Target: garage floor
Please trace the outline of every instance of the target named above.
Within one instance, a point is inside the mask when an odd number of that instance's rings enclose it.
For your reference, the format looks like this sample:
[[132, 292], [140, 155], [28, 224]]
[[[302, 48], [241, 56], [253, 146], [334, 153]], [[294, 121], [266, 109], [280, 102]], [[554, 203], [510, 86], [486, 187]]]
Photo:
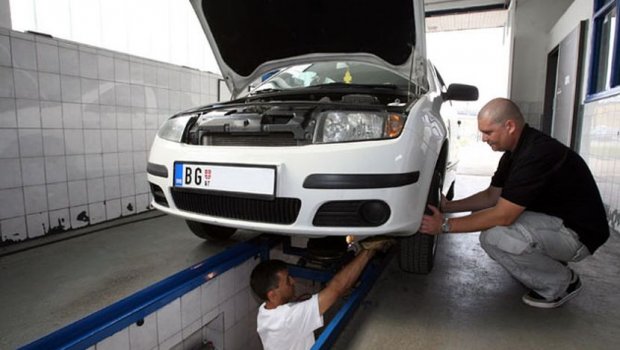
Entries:
[[[577, 264], [569, 265], [580, 274], [584, 286], [579, 296], [558, 309], [543, 310], [530, 307], [521, 302], [521, 297], [527, 290], [481, 250], [477, 233], [465, 234], [440, 236], [434, 269], [428, 276], [402, 273], [395, 258], [389, 265], [336, 342], [333, 350], [354, 349], [448, 349], [471, 350], [492, 349], [591, 349], [620, 349], [620, 235], [613, 232], [607, 243], [592, 256]], [[456, 179], [458, 184], [456, 198], [461, 198], [489, 186], [489, 177], [461, 176]]]
[[245, 232], [235, 234], [234, 240], [219, 244], [208, 243], [192, 234], [181, 219], [163, 215], [158, 217], [111, 228], [75, 238], [6, 256], [0, 257], [0, 349], [13, 349], [37, 339], [59, 328], [77, 320], [207, 258], [238, 242], [257, 235]]
[[[616, 234], [592, 257], [573, 267], [581, 274], [584, 288], [580, 296], [557, 310], [540, 310], [523, 305], [519, 298], [526, 291], [482, 251], [478, 243], [478, 234], [440, 236], [435, 268], [429, 276], [403, 274], [393, 260], [339, 338], [333, 349], [620, 349], [620, 235]], [[25, 344], [208, 257], [237, 242], [252, 237], [250, 233], [236, 234], [233, 240], [219, 245], [207, 244], [192, 235], [181, 220], [166, 215], [117, 227], [0, 258], [0, 349], [11, 349]], [[488, 177], [461, 175], [458, 179], [457, 197], [477, 191], [488, 184]]]

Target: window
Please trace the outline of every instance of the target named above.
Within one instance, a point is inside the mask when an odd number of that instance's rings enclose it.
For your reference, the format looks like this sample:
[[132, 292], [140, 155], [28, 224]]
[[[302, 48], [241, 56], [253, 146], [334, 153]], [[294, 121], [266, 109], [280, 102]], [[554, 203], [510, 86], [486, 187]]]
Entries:
[[30, 0], [9, 0], [10, 4], [12, 29], [18, 31], [34, 31], [51, 35], [60, 38], [174, 64], [187, 66], [207, 71], [220, 72], [207, 39], [189, 1], [165, 0]]
[[282, 90], [285, 89], [296, 89], [320, 85], [344, 83], [348, 84], [365, 85], [380, 85], [393, 86], [405, 89], [408, 87], [409, 83], [408, 79], [378, 66], [364, 63], [354, 62], [344, 62], [328, 61], [309, 64], [299, 65], [289, 67], [275, 74], [266, 81], [256, 88], [256, 91], [274, 89]]
[[593, 42], [591, 56], [590, 78], [588, 90], [588, 99], [594, 99], [599, 97], [603, 97], [620, 92], [620, 55], [618, 54], [619, 46], [617, 42], [618, 32], [618, 27], [617, 22], [620, 0], [596, 0], [595, 5], [593, 19]]

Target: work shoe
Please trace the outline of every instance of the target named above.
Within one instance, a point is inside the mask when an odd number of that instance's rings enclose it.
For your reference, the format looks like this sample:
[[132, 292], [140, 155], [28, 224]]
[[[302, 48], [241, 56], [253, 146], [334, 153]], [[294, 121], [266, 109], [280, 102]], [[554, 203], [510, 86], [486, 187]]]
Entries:
[[541, 308], [555, 308], [560, 306], [566, 302], [573, 298], [580, 292], [582, 285], [579, 276], [571, 269], [571, 281], [569, 285], [563, 295], [557, 298], [552, 300], [548, 300], [534, 291], [532, 290], [530, 291], [522, 297], [523, 302], [531, 306]]

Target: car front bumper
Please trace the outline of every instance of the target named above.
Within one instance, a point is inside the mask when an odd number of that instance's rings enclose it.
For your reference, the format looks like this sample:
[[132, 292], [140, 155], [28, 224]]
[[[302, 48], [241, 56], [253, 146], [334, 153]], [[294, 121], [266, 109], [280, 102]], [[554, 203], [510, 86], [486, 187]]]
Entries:
[[[398, 139], [295, 147], [234, 147], [187, 145], [156, 138], [149, 157], [148, 176], [154, 196], [153, 206], [161, 211], [190, 220], [243, 229], [292, 235], [314, 236], [371, 235], [384, 234], [409, 235], [417, 231], [426, 202], [431, 173], [419, 169], [433, 169], [436, 158], [426, 153], [428, 149], [418, 143], [415, 149], [409, 138], [402, 137]], [[175, 162], [267, 166], [276, 168], [275, 198], [256, 198], [250, 195], [175, 188], [172, 174]]]

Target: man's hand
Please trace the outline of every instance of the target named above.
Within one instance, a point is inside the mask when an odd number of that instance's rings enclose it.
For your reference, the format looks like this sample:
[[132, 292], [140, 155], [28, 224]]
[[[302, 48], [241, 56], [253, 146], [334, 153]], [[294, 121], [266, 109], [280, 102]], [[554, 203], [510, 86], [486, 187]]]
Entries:
[[428, 204], [428, 208], [432, 211], [432, 215], [424, 215], [422, 221], [419, 231], [425, 234], [436, 235], [442, 233], [441, 226], [443, 222], [443, 214], [434, 206]]
[[394, 244], [394, 239], [386, 237], [379, 236], [375, 236], [363, 240], [359, 242], [359, 243], [363, 249], [370, 250], [386, 252]]

